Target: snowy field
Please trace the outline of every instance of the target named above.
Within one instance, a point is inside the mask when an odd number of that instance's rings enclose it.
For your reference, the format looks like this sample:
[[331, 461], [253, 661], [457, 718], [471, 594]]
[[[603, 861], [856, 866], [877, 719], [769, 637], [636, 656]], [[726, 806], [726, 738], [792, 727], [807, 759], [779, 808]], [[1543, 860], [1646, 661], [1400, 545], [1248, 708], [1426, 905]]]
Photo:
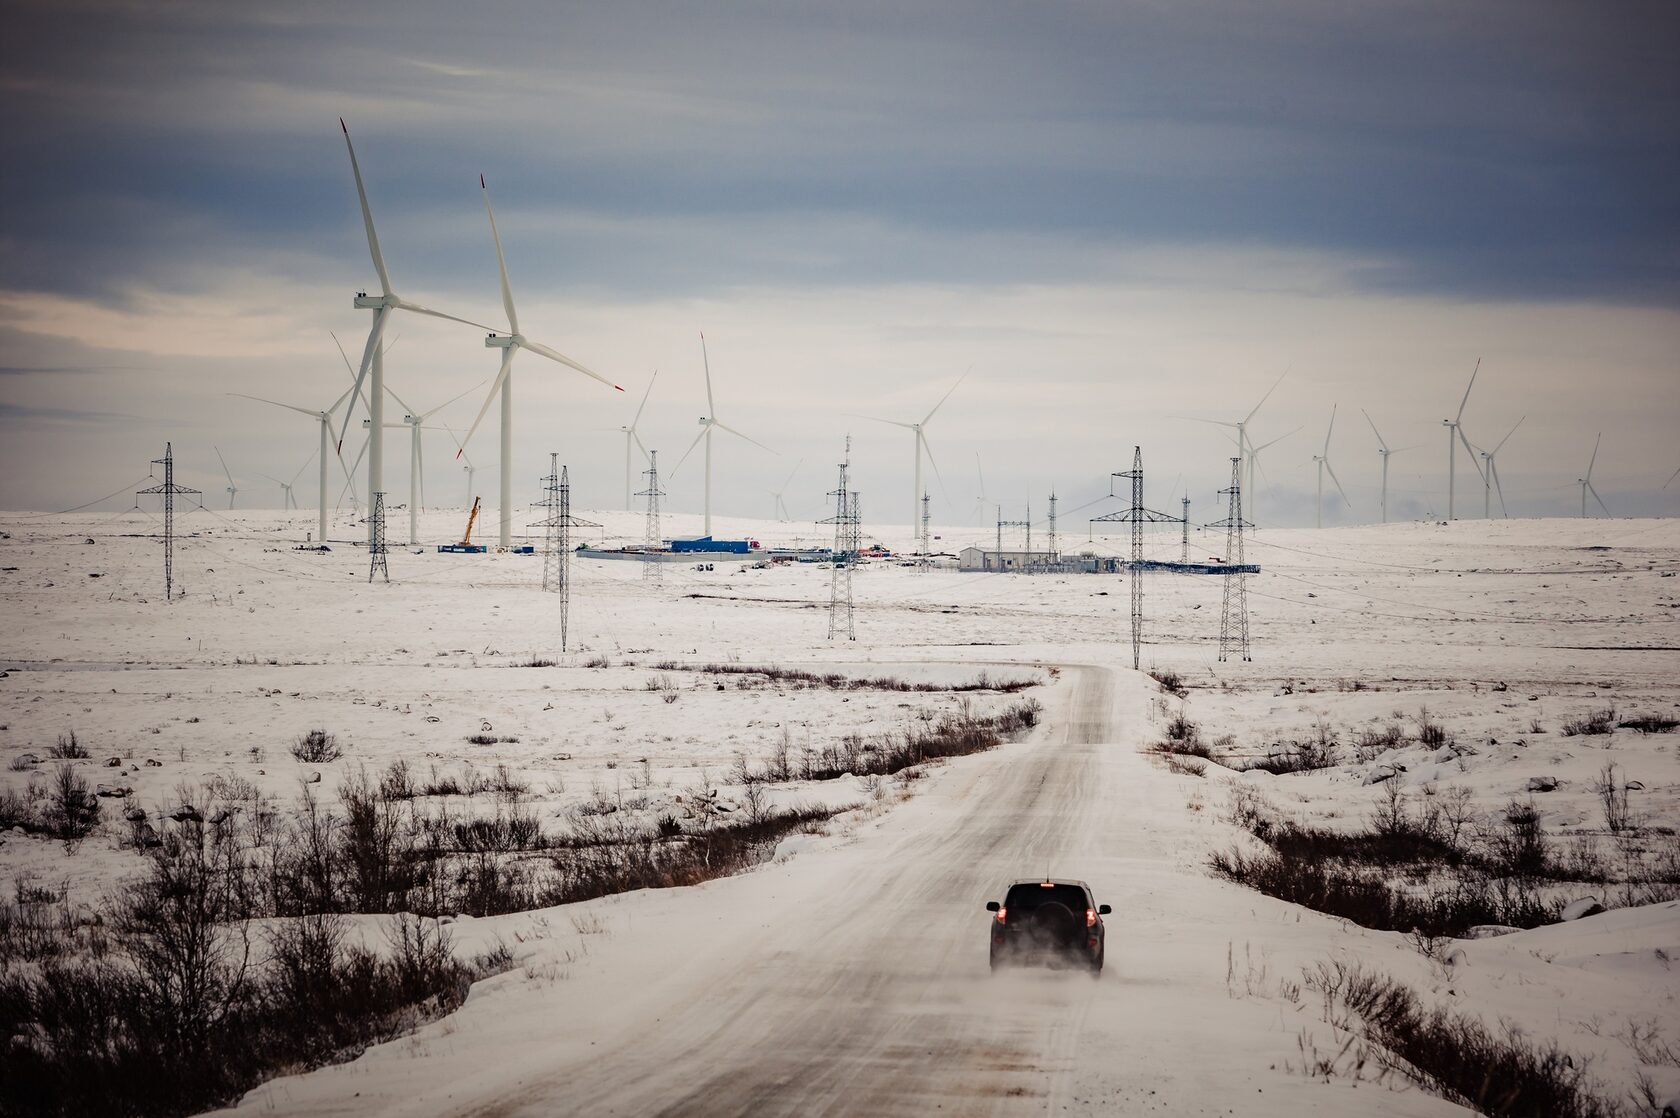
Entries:
[[[1182, 698], [1131, 670], [1128, 581], [1118, 576], [993, 576], [874, 563], [856, 573], [856, 643], [827, 641], [828, 569], [672, 564], [652, 583], [633, 562], [576, 561], [568, 650], [536, 556], [435, 554], [464, 519], [453, 509], [422, 518], [423, 553], [391, 547], [391, 585], [369, 585], [358, 527], [341, 517], [330, 554], [297, 551], [312, 515], [201, 510], [181, 515], [176, 570], [187, 596], [164, 603], [156, 515], [0, 516], [0, 788], [44, 797], [56, 741], [75, 732], [87, 781], [114, 790], [98, 830], [75, 847], [17, 829], [0, 836], [0, 883], [24, 879], [91, 901], [142, 869], [123, 811], [169, 812], [193, 788], [251, 788], [290, 812], [306, 787], [328, 802], [350, 775], [405, 763], [415, 783], [515, 783], [550, 827], [587, 810], [658, 816], [741, 811], [750, 793], [738, 777], [785, 747], [796, 758], [959, 710], [1000, 712], [1018, 696], [953, 686], [1020, 680], [1046, 709], [1034, 733], [1001, 749], [940, 764], [922, 781], [778, 780], [753, 795], [851, 809], [742, 877], [452, 925], [460, 951], [510, 944], [516, 968], [480, 983], [460, 1012], [344, 1065], [258, 1087], [245, 1107], [284, 1113], [1020, 1112], [1448, 1114], [1459, 1108], [1358, 1066], [1300, 974], [1326, 959], [1363, 962], [1456, 1009], [1590, 1058], [1592, 1074], [1620, 1099], [1643, 1073], [1663, 1097], [1680, 1093], [1680, 902], [1635, 907], [1423, 954], [1405, 934], [1368, 931], [1213, 878], [1208, 855], [1251, 840], [1230, 819], [1232, 799], [1253, 789], [1284, 814], [1332, 827], [1361, 825], [1390, 782], [1417, 797], [1458, 795], [1476, 820], [1532, 796], [1557, 844], [1608, 842], [1596, 781], [1613, 762], [1656, 859], [1680, 825], [1680, 733], [1565, 735], [1565, 724], [1609, 708], [1618, 718], [1680, 718], [1680, 521], [1559, 520], [1265, 531], [1249, 539], [1252, 662], [1217, 661], [1221, 578], [1147, 575], [1142, 666], [1182, 678]], [[985, 902], [1011, 877], [1047, 873], [1089, 880], [1110, 916], [1108, 971], [1099, 983], [1060, 974], [987, 974]], [[1180, 716], [1221, 746], [1202, 776], [1170, 772], [1145, 751]], [[703, 669], [770, 665], [927, 685], [931, 690], [832, 689]], [[1337, 765], [1284, 776], [1236, 769], [1294, 743], [1324, 738], [1340, 745]], [[713, 534], [808, 546], [824, 542], [820, 527], [719, 519]], [[323, 765], [294, 761], [291, 744], [314, 728], [332, 733], [344, 756]], [[585, 512], [611, 542], [640, 536], [639, 515]], [[1123, 541], [1064, 537], [1063, 550], [1115, 554]], [[941, 532], [945, 550], [990, 540], [974, 529]], [[1192, 559], [1223, 551], [1223, 533], [1193, 536]], [[1177, 533], [1151, 538], [1152, 557], [1177, 559]], [[1433, 720], [1458, 748], [1412, 741]], [[665, 532], [699, 531], [696, 517], [671, 516]], [[1396, 725], [1392, 747], [1353, 749]], [[1616, 906], [1612, 888], [1577, 892]]]

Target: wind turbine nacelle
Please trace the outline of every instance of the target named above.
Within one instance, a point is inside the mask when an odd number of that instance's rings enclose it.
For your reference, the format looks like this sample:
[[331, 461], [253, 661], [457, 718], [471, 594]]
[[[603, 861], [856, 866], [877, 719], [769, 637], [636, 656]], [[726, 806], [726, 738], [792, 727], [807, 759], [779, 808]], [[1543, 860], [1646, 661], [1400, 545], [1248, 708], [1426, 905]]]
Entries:
[[507, 349], [515, 344], [515, 338], [510, 335], [501, 335], [492, 333], [487, 336], [484, 343], [487, 348]]
[[405, 414], [404, 418], [404, 422], [413, 425], [418, 425], [421, 421], [414, 416]]
[[372, 423], [370, 419], [365, 418], [361, 421], [361, 425], [364, 430], [371, 429]]
[[709, 421], [707, 417], [700, 417], [697, 421], [699, 425], [703, 426], [707, 425]]
[[364, 292], [358, 292], [353, 301], [354, 307], [358, 309], [377, 309], [385, 306], [385, 300], [383, 296], [371, 296]]

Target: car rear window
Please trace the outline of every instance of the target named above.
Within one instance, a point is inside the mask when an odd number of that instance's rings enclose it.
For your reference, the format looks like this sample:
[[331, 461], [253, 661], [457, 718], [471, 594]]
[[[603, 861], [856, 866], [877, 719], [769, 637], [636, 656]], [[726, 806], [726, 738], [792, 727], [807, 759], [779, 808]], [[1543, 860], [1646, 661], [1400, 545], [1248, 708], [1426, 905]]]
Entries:
[[1044, 904], [1056, 902], [1076, 913], [1082, 912], [1087, 906], [1086, 892], [1080, 885], [1028, 883], [1013, 885], [1009, 891], [1004, 905], [1012, 912], [1028, 913]]

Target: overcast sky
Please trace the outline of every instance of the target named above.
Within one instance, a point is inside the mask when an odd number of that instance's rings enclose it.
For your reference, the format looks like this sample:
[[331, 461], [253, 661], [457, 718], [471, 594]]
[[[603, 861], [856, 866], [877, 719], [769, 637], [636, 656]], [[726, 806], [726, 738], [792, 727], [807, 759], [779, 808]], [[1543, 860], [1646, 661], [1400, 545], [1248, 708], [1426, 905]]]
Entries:
[[[849, 430], [866, 522], [910, 518], [911, 434], [845, 413], [917, 420], [969, 369], [930, 429], [935, 523], [975, 521], [979, 485], [1013, 517], [1056, 487], [1068, 509], [1100, 495], [1142, 444], [1151, 506], [1175, 509], [1179, 491], [1210, 521], [1232, 450], [1221, 427], [1180, 418], [1239, 419], [1283, 376], [1251, 429], [1262, 453], [1262, 522], [1311, 524], [1316, 466], [1333, 405], [1339, 407], [1329, 456], [1353, 504], [1326, 503], [1327, 523], [1376, 520], [1380, 458], [1365, 408], [1394, 448], [1390, 505], [1396, 517], [1445, 514], [1446, 431], [1479, 358], [1464, 431], [1485, 448], [1526, 417], [1497, 459], [1512, 515], [1573, 514], [1596, 433], [1605, 432], [1593, 482], [1616, 514], [1680, 515], [1680, 369], [1680, 11], [1674, 3], [866, 4], [96, 3], [10, 0], [0, 56], [0, 508], [69, 508], [127, 483], [173, 438], [186, 482], [220, 493], [219, 445], [248, 507], [273, 506], [292, 475], [311, 503], [315, 432], [306, 418], [225, 395], [237, 391], [323, 408], [348, 384], [329, 330], [358, 355], [370, 317], [350, 297], [376, 287], [338, 118], [350, 124], [395, 290], [411, 299], [493, 325], [504, 322], [478, 174], [491, 188], [524, 331], [619, 381], [623, 395], [528, 353], [516, 361], [516, 503], [535, 501], [550, 449], [570, 466], [579, 505], [622, 506], [623, 440], [617, 433], [658, 368], [642, 438], [674, 466], [706, 411], [698, 334], [707, 334], [719, 416], [777, 453], [717, 435], [715, 510], [764, 517], [783, 478], [794, 515], [819, 519]], [[475, 329], [399, 315], [388, 383], [416, 408], [431, 408], [494, 374], [498, 356]], [[436, 433], [426, 455], [431, 503], [460, 503], [466, 488], [447, 433]], [[492, 500], [498, 441], [493, 415], [467, 449]], [[700, 509], [699, 454], [668, 482], [670, 507]], [[407, 500], [405, 434], [387, 441], [387, 486]], [[1460, 511], [1482, 509], [1481, 479], [1460, 455]], [[483, 400], [480, 388], [438, 416], [464, 429]]]

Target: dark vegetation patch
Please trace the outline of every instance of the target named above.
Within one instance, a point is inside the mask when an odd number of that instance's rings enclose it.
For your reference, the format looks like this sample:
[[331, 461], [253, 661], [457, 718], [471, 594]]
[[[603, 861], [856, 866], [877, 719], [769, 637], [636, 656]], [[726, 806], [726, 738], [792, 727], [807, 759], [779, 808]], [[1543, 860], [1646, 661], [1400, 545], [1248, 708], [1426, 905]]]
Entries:
[[1180, 673], [1175, 670], [1167, 669], [1151, 669], [1147, 674], [1152, 678], [1167, 692], [1181, 698], [1187, 694], [1188, 689]]
[[[741, 871], [764, 859], [787, 833], [817, 827], [833, 813], [829, 808], [753, 809], [728, 819], [634, 821], [623, 812], [602, 818], [579, 815], [567, 831], [545, 832], [520, 783], [502, 767], [492, 776], [469, 771], [464, 786], [493, 797], [469, 813], [426, 797], [444, 777], [421, 790], [400, 762], [375, 779], [360, 771], [344, 783], [334, 804], [305, 795], [293, 821], [286, 823], [254, 785], [234, 804], [207, 789], [179, 788], [183, 809], [133, 826], [157, 831], [146, 877], [94, 908], [69, 905], [62, 892], [19, 881], [11, 901], [0, 901], [0, 1114], [178, 1115], [227, 1104], [271, 1076], [343, 1060], [459, 1006], [472, 979], [509, 960], [459, 961], [435, 917], [459, 913], [486, 916], [572, 902], [630, 890], [688, 885]], [[376, 954], [345, 944], [345, 917], [350, 913], [388, 914], [392, 953]], [[252, 941], [253, 920], [268, 922], [267, 943]]]
[[1670, 733], [1680, 726], [1680, 720], [1653, 714], [1645, 714], [1616, 723], [1621, 728], [1630, 728], [1642, 733]]
[[1564, 720], [1561, 729], [1564, 736], [1590, 736], [1611, 734], [1616, 725], [1616, 712], [1611, 707], [1592, 711], [1576, 718]]
[[49, 758], [66, 760], [75, 759], [86, 759], [90, 757], [88, 750], [80, 743], [76, 734], [73, 730], [66, 734], [60, 734], [53, 746], [48, 749]]
[[341, 758], [343, 752], [337, 741], [335, 736], [322, 729], [312, 729], [295, 741], [291, 749], [292, 754], [299, 762], [312, 764], [329, 763]]
[[[834, 690], [869, 690], [936, 693], [949, 692], [984, 692], [1017, 693], [1038, 685], [1036, 680], [1019, 678], [994, 678], [984, 671], [971, 680], [948, 684], [909, 681], [898, 677], [852, 677], [838, 672], [816, 673], [799, 669], [774, 666], [754, 666], [719, 663], [694, 665], [693, 670], [712, 674], [761, 677], [763, 681]], [[660, 670], [675, 670], [682, 666], [669, 661], [656, 665]]]
[[1536, 1045], [1513, 1024], [1496, 1033], [1474, 1018], [1442, 1008], [1425, 1009], [1415, 991], [1390, 978], [1367, 971], [1357, 965], [1333, 961], [1307, 971], [1305, 982], [1323, 996], [1326, 1021], [1377, 1046], [1386, 1069], [1445, 1099], [1497, 1118], [1544, 1115], [1560, 1118], [1615, 1118], [1625, 1112], [1588, 1077], [1586, 1059], [1564, 1052], [1554, 1044]]
[[[805, 749], [796, 767], [790, 758], [782, 767], [806, 780], [826, 780], [848, 775], [890, 775], [930, 761], [966, 755], [994, 748], [1011, 738], [1032, 729], [1039, 721], [1043, 706], [1035, 699], [1027, 698], [994, 715], [976, 715], [965, 702], [961, 708], [926, 722], [913, 722], [900, 731], [868, 737], [853, 733], [818, 749]], [[761, 772], [747, 774], [747, 781], [774, 779], [775, 760]]]

